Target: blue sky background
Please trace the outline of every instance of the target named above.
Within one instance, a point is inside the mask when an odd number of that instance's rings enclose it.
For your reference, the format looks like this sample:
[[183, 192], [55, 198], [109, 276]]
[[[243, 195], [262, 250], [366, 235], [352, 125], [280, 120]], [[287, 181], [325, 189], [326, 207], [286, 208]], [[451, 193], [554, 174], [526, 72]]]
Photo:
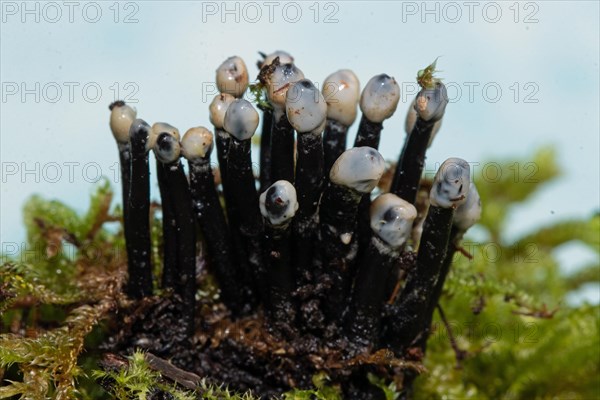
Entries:
[[[25, 13], [22, 2], [3, 2], [0, 45], [2, 94], [1, 109], [1, 243], [24, 241], [21, 210], [24, 201], [34, 193], [61, 200], [83, 211], [87, 208], [88, 195], [99, 172], [113, 180], [118, 153], [108, 127], [108, 104], [114, 100], [116, 90], [137, 102], [138, 115], [150, 122], [167, 121], [185, 132], [190, 126], [209, 125], [207, 108], [214, 94], [211, 89], [216, 67], [228, 56], [238, 55], [245, 59], [252, 77], [256, 76], [257, 51], [284, 49], [292, 53], [306, 77], [318, 83], [339, 68], [353, 68], [363, 85], [375, 74], [385, 72], [397, 78], [404, 92], [396, 114], [386, 123], [380, 150], [386, 159], [396, 159], [404, 140], [403, 120], [413, 94], [415, 73], [440, 55], [438, 65], [451, 97], [442, 128], [428, 154], [427, 169], [451, 156], [460, 156], [470, 162], [528, 156], [541, 146], [555, 145], [565, 175], [545, 187], [524, 207], [511, 214], [508, 230], [511, 236], [521, 235], [539, 225], [575, 217], [587, 217], [599, 208], [600, 191], [599, 138], [599, 1], [475, 2], [472, 9], [463, 2], [444, 3], [432, 2], [274, 2], [271, 17], [266, 2], [245, 3], [136, 1], [132, 2], [76, 2], [71, 16], [65, 3], [29, 2]], [[569, 269], [598, 258], [572, 244], [559, 255]], [[23, 96], [23, 89], [34, 91]], [[25, 168], [34, 172], [23, 175]]]

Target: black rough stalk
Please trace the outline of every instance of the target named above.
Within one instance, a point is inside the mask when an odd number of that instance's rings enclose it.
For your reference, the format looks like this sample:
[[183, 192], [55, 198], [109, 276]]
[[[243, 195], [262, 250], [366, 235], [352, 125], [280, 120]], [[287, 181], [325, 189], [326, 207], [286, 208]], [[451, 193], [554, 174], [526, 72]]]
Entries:
[[232, 200], [231, 189], [231, 184], [228, 178], [228, 170], [229, 150], [230, 144], [232, 140], [229, 134], [224, 130], [219, 128], [215, 128], [215, 141], [222, 187], [227, 211], [227, 215], [230, 225], [237, 225], [238, 217], [233, 203], [236, 203]]
[[356, 244], [354, 236], [358, 206], [362, 194], [354, 190], [337, 185], [330, 182], [323, 195], [319, 216], [321, 225], [320, 232], [320, 243], [322, 262], [321, 276], [327, 279], [331, 285], [326, 295], [325, 312], [328, 317], [333, 320], [338, 320], [345, 310], [348, 296], [352, 282], [351, 269], [351, 264], [356, 253]]
[[212, 261], [211, 266], [219, 285], [223, 302], [235, 315], [242, 310], [244, 304], [239, 283], [241, 279], [233, 258], [231, 237], [215, 185], [210, 160], [188, 161], [190, 184], [190, 188], [195, 214], [208, 249], [208, 254]]
[[187, 179], [184, 172], [182, 162], [177, 162], [166, 165], [164, 170], [171, 202], [173, 205], [176, 227], [177, 249], [177, 278], [175, 282], [175, 293], [179, 294], [183, 303], [182, 311], [183, 323], [190, 338], [194, 334], [194, 328], [196, 281], [196, 230], [192, 199]]
[[138, 299], [152, 295], [151, 241], [150, 236], [150, 193], [148, 153], [146, 147], [150, 132], [150, 127], [144, 122], [137, 123], [137, 120], [132, 126], [130, 133], [131, 159], [130, 170], [132, 179], [129, 189], [128, 215], [129, 227], [129, 239], [126, 245], [128, 257], [128, 269], [129, 277], [127, 291], [129, 296]]
[[265, 108], [263, 111], [263, 115], [261, 132], [260, 153], [260, 176], [259, 180], [260, 184], [260, 193], [264, 192], [273, 182], [271, 177], [272, 173], [271, 148], [271, 133], [273, 122], [273, 114], [272, 110]]
[[[451, 229], [450, 237], [446, 253], [439, 274], [439, 276], [436, 282], [429, 300], [429, 305], [425, 316], [426, 320], [426, 326], [431, 326], [434, 313], [441, 297], [446, 278], [450, 270], [454, 256], [457, 250], [456, 241], [459, 235], [458, 229], [454, 226]], [[426, 344], [428, 337], [423, 337], [420, 342], [420, 347], [424, 353], [426, 349]]]
[[427, 311], [430, 306], [429, 301], [434, 293], [434, 289], [445, 259], [449, 241], [454, 212], [454, 208], [443, 208], [431, 205], [426, 218], [420, 243], [415, 267], [409, 274], [405, 285], [398, 299], [393, 306], [391, 316], [386, 328], [385, 341], [399, 356], [407, 349], [416, 345], [421, 339], [429, 336], [430, 329]]
[[362, 347], [369, 347], [376, 346], [381, 326], [382, 309], [386, 298], [385, 288], [390, 276], [393, 266], [399, 263], [400, 253], [386, 244], [378, 236], [372, 235], [367, 249], [361, 256], [354, 287], [350, 309], [345, 323], [346, 331], [355, 342]]
[[295, 269], [298, 277], [302, 279], [312, 270], [314, 251], [314, 239], [318, 228], [316, 219], [320, 197], [322, 193], [323, 177], [323, 147], [321, 135], [307, 134], [298, 134], [298, 152], [296, 168], [296, 181], [295, 185], [299, 206], [293, 221], [294, 245], [293, 249]]
[[[363, 115], [361, 118], [356, 138], [355, 137], [354, 147], [362, 147], [364, 146], [371, 147], [378, 150], [380, 141], [381, 133], [383, 129], [383, 123], [371, 121]], [[359, 243], [359, 248], [364, 249], [369, 246], [372, 231], [370, 225], [369, 211], [371, 203], [371, 197], [370, 193], [362, 196], [358, 209], [357, 218], [357, 231]]]
[[161, 198], [162, 222], [163, 255], [162, 282], [162, 287], [166, 289], [175, 287], [178, 273], [177, 242], [177, 231], [174, 205], [171, 200], [168, 178], [167, 179], [166, 165], [157, 160], [156, 163], [157, 179]]
[[129, 220], [128, 221], [129, 211], [128, 209], [129, 205], [129, 191], [131, 183], [131, 174], [130, 170], [131, 166], [131, 150], [130, 143], [117, 143], [118, 145], [120, 168], [120, 173], [122, 193], [123, 215], [123, 222], [125, 239], [128, 240]]
[[325, 129], [323, 135], [324, 161], [324, 173], [325, 179], [328, 179], [329, 173], [334, 163], [346, 149], [348, 127], [335, 120], [327, 119]]
[[285, 180], [293, 184], [294, 182], [294, 130], [284, 114], [272, 125], [271, 138], [271, 171], [272, 181]]
[[263, 222], [259, 207], [259, 201], [252, 169], [251, 158], [251, 139], [240, 141], [232, 138], [230, 142], [229, 154], [230, 160], [228, 164], [228, 175], [231, 185], [231, 191], [233, 204], [240, 218], [238, 232], [243, 243], [243, 248], [246, 253], [248, 265], [247, 270], [242, 272], [248, 282], [254, 282], [250, 288], [249, 299], [256, 298], [251, 294], [256, 290], [263, 301], [267, 300], [267, 292], [265, 282], [265, 268], [262, 262], [261, 238], [263, 233]]
[[431, 121], [426, 121], [418, 116], [415, 125], [412, 131], [406, 139], [405, 144], [399, 158], [391, 185], [390, 192], [413, 204], [415, 204], [420, 181], [425, 164], [425, 156], [427, 149], [435, 123]]
[[296, 312], [292, 300], [292, 293], [294, 289], [294, 281], [291, 256], [290, 239], [291, 231], [287, 228], [272, 227], [267, 224], [265, 228], [264, 254], [268, 264], [266, 274], [269, 284], [269, 300], [265, 305], [271, 319], [276, 325], [285, 325], [290, 326], [294, 321]]
[[383, 129], [383, 124], [380, 122], [375, 122], [371, 121], [363, 115], [360, 121], [356, 138], [355, 137], [354, 147], [361, 147], [366, 146], [378, 149], [380, 141], [381, 133]]

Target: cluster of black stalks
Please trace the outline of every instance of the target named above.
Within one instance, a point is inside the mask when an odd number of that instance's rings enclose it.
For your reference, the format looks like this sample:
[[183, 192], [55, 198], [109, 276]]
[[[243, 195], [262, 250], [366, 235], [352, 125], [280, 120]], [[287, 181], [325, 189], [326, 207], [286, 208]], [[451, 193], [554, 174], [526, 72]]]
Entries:
[[[122, 100], [111, 104], [111, 128], [119, 146], [123, 194], [124, 230], [128, 261], [127, 295], [138, 301], [153, 296], [149, 151], [154, 151], [162, 212], [162, 259], [161, 290], [172, 294], [178, 337], [191, 347], [206, 325], [198, 308], [200, 265], [207, 267], [219, 286], [218, 302], [230, 321], [258, 319], [275, 341], [296, 343], [295, 357], [303, 351], [313, 354], [327, 348], [337, 349], [346, 360], [387, 348], [397, 359], [415, 358], [415, 354], [424, 354], [431, 323], [454, 254], [465, 231], [480, 218], [479, 197], [469, 175], [469, 165], [462, 159], [452, 158], [443, 163], [431, 184], [429, 198], [416, 209], [426, 151], [439, 127], [448, 101], [445, 86], [433, 76], [435, 63], [420, 72], [417, 77], [422, 89], [411, 104], [406, 121], [407, 137], [395, 168], [388, 194], [377, 187], [387, 167], [378, 150], [383, 123], [394, 114], [401, 94], [397, 82], [385, 73], [372, 77], [361, 92], [358, 79], [351, 70], [340, 70], [327, 77], [319, 91], [285, 52], [275, 52], [259, 61], [258, 83], [251, 90], [263, 96], [257, 104], [262, 117], [260, 140], [260, 176], [254, 176], [251, 157], [252, 138], [259, 124], [259, 112], [244, 97], [248, 87], [248, 71], [239, 56], [227, 59], [217, 71], [218, 94], [210, 105], [210, 119], [215, 133], [204, 127], [190, 128], [181, 138], [178, 130], [167, 123], [147, 124]], [[261, 369], [260, 362], [275, 370], [277, 366], [231, 345], [231, 352], [200, 349], [197, 361], [182, 361], [178, 366], [221, 379], [234, 389], [253, 389], [257, 395], [272, 395], [295, 386], [310, 385], [310, 378], [318, 369], [300, 361], [286, 368], [286, 374]], [[381, 396], [361, 384], [355, 370], [339, 380], [347, 398], [376, 398]], [[357, 107], [362, 113], [353, 146], [347, 147], [347, 132], [357, 116]], [[215, 143], [220, 180], [216, 182], [210, 158]], [[402, 371], [406, 392], [413, 377], [410, 372]], [[187, 159], [187, 175], [181, 159]]]

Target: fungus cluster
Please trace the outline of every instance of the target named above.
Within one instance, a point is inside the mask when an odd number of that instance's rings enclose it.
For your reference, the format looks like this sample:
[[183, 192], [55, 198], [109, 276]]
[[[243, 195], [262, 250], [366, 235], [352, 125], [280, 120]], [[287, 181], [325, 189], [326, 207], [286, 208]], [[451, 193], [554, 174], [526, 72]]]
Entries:
[[[192, 127], [181, 137], [177, 128], [165, 123], [150, 124], [137, 117], [136, 111], [120, 100], [111, 105], [110, 125], [119, 148], [123, 189], [124, 229], [128, 261], [128, 296], [141, 302], [153, 294], [153, 271], [149, 211], [150, 207], [149, 152], [154, 152], [162, 209], [162, 239], [158, 253], [162, 254], [161, 293], [170, 293], [176, 301], [177, 319], [184, 335], [176, 340], [198, 348], [192, 359], [180, 360], [181, 366], [224, 381], [238, 389], [251, 389], [265, 395], [308, 384], [312, 375], [322, 369], [331, 374], [350, 398], [377, 398], [364, 384], [369, 367], [393, 378], [405, 370], [396, 363], [343, 363], [337, 370], [314, 356], [335, 353], [339, 360], [352, 360], [385, 350], [396, 360], [405, 360], [408, 351], [416, 347], [424, 352], [432, 318], [454, 255], [466, 230], [478, 221], [481, 204], [466, 161], [451, 157], [438, 168], [427, 201], [419, 206], [427, 212], [419, 218], [416, 209], [426, 151], [439, 127], [448, 101], [444, 84], [431, 76], [419, 76], [422, 88], [410, 106], [406, 120], [407, 137], [398, 159], [388, 193], [381, 181], [387, 166], [378, 149], [385, 120], [394, 117], [401, 93], [395, 78], [383, 73], [371, 78], [361, 92], [358, 78], [350, 69], [342, 69], [326, 77], [320, 89], [302, 73], [288, 53], [278, 51], [259, 60], [258, 88], [268, 100], [258, 110], [244, 96], [248, 87], [248, 71], [241, 57], [229, 57], [215, 72], [219, 93], [210, 104], [210, 119], [214, 132], [203, 126]], [[207, 275], [200, 270], [206, 268], [218, 286], [218, 297], [212, 304], [220, 319], [242, 324], [257, 323], [279, 350], [257, 356], [254, 350], [245, 352], [241, 340], [203, 341], [216, 314], [208, 310], [198, 291]], [[254, 175], [251, 156], [252, 138], [260, 124], [259, 110], [262, 115], [259, 176]], [[295, 360], [276, 373], [252, 380], [261, 365], [277, 365], [272, 359]], [[357, 116], [357, 107], [362, 113], [353, 146], [347, 149], [347, 135]], [[216, 182], [210, 156], [215, 144], [220, 182]], [[178, 359], [165, 345], [163, 354]], [[187, 160], [187, 174], [181, 160]]]

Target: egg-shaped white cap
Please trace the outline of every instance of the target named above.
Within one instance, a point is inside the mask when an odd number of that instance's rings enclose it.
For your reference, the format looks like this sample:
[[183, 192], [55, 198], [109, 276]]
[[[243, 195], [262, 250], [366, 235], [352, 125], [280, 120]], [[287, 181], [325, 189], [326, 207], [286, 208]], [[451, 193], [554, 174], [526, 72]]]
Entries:
[[310, 133], [308, 132], [320, 133], [324, 127], [327, 113], [327, 105], [321, 93], [309, 79], [303, 79], [291, 85], [287, 92], [286, 99], [286, 111], [287, 117], [290, 123], [298, 133]]
[[189, 160], [202, 159], [206, 159], [209, 157], [213, 147], [213, 133], [205, 127], [200, 126], [191, 128], [185, 133], [181, 142], [182, 155]]
[[335, 72], [327, 77], [323, 83], [322, 93], [327, 103], [327, 118], [337, 121], [345, 126], [350, 126], [355, 121], [357, 114], [357, 108], [360, 97], [360, 84], [358, 79], [354, 72], [348, 69], [343, 69]]
[[254, 134], [259, 123], [259, 115], [251, 103], [244, 99], [235, 99], [226, 110], [224, 121], [224, 129], [231, 135], [240, 141], [250, 139]]
[[216, 72], [216, 81], [217, 87], [221, 93], [228, 93], [235, 97], [241, 97], [248, 87], [249, 80], [247, 68], [242, 58], [236, 56], [232, 56], [225, 60], [218, 68]]
[[260, 195], [259, 202], [260, 210], [263, 217], [267, 219], [272, 226], [279, 226], [288, 223], [294, 216], [299, 206], [297, 200], [296, 190], [290, 182], [283, 180], [278, 180]]
[[[415, 108], [416, 101], [416, 97], [411, 103], [408, 109], [405, 121], [405, 131], [407, 135], [410, 135], [415, 126], [418, 115]], [[431, 135], [428, 143], [428, 147], [430, 147], [435, 137], [439, 131], [441, 127], [443, 118], [434, 123]]]
[[180, 134], [178, 129], [171, 125], [167, 123], [161, 122], [157, 122], [152, 125], [150, 136], [148, 140], [148, 149], [152, 149], [155, 147], [156, 141], [158, 137], [161, 133], [168, 133], [174, 136], [178, 142], [180, 139]]
[[155, 156], [157, 160], [164, 164], [169, 164], [174, 162], [178, 160], [180, 156], [181, 152], [181, 146], [178, 139], [170, 132], [160, 132], [157, 137], [153, 148]]
[[269, 68], [269, 73], [265, 74], [263, 77], [266, 87], [267, 97], [274, 108], [282, 110], [284, 109], [287, 92], [291, 84], [303, 79], [305, 78], [303, 72], [292, 63], [282, 64], [280, 63]]
[[410, 203], [391, 193], [387, 193], [379, 196], [372, 202], [370, 209], [370, 221], [371, 227], [375, 234], [390, 246], [394, 248], [398, 248], [404, 245], [411, 236], [412, 226], [417, 214], [415, 207]]
[[223, 129], [224, 125], [224, 119], [226, 111], [229, 106], [236, 98], [227, 93], [220, 93], [213, 99], [209, 107], [209, 119], [215, 128], [216, 129]]
[[480, 220], [482, 211], [481, 200], [478, 192], [475, 183], [471, 182], [465, 203], [459, 206], [455, 211], [453, 223], [460, 231], [465, 232]]
[[370, 193], [377, 185], [385, 170], [385, 161], [379, 152], [371, 147], [366, 146], [349, 149], [342, 153], [332, 166], [330, 173], [330, 181], [336, 184], [350, 188], [362, 193]]
[[363, 89], [360, 101], [360, 107], [362, 112], [367, 119], [373, 122], [380, 123], [389, 118], [393, 115], [397, 107], [400, 97], [400, 89], [395, 79], [385, 74], [381, 74], [375, 76], [368, 81], [367, 85]]
[[430, 194], [430, 202], [432, 205], [444, 208], [457, 207], [465, 203], [470, 186], [470, 166], [465, 160], [458, 158], [449, 158], [441, 165], [435, 176]]
[[434, 88], [424, 88], [418, 93], [415, 104], [415, 109], [419, 116], [421, 118], [426, 121], [439, 121], [443, 116], [447, 105], [449, 101], [446, 88], [444, 84], [440, 82], [436, 82]]
[[110, 128], [117, 142], [122, 143], [127, 143], [129, 140], [129, 130], [133, 122], [137, 116], [137, 111], [128, 105], [123, 101], [116, 101], [109, 106], [111, 111], [110, 120]]

